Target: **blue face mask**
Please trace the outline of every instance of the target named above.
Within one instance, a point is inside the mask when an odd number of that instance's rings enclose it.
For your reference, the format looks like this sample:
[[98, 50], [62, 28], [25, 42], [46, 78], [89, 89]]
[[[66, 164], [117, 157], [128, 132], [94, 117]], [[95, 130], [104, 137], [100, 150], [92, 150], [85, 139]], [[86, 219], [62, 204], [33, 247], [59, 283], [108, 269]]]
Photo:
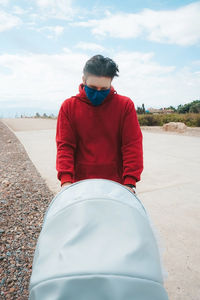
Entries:
[[85, 91], [88, 98], [92, 103], [95, 107], [96, 106], [100, 105], [103, 101], [108, 95], [110, 91], [110, 88], [106, 90], [97, 91], [96, 89], [93, 89], [87, 86], [87, 85], [83, 86], [85, 87]]

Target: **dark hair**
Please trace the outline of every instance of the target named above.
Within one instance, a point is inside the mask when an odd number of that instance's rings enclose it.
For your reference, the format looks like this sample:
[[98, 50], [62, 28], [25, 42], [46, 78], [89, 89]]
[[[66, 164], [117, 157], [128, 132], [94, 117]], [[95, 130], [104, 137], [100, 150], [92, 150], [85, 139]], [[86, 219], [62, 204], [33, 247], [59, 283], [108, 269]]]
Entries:
[[118, 76], [117, 72], [119, 72], [119, 70], [117, 64], [111, 59], [107, 57], [105, 57], [101, 55], [95, 55], [87, 61], [84, 67], [83, 72], [86, 77], [89, 73], [90, 74], [97, 76], [110, 77], [113, 79], [116, 76]]

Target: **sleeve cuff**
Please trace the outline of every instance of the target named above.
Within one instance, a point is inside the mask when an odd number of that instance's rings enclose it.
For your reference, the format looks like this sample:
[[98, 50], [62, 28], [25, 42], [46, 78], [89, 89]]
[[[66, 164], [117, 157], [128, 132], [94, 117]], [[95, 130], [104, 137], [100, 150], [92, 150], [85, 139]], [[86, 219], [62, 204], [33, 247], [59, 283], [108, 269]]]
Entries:
[[136, 188], [136, 179], [134, 177], [128, 176], [126, 178], [125, 176], [124, 183], [125, 184], [131, 184], [135, 186]]
[[62, 174], [61, 179], [61, 187], [63, 183], [68, 182], [72, 182], [73, 183], [74, 182], [71, 175], [69, 174]]

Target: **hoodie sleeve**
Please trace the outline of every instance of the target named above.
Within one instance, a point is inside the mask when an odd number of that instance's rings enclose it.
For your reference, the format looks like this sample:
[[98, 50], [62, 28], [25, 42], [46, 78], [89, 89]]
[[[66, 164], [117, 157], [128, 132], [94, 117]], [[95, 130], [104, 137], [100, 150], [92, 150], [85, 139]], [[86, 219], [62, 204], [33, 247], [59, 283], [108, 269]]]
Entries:
[[123, 184], [132, 184], [136, 186], [136, 182], [140, 180], [140, 176], [143, 170], [143, 149], [142, 142], [143, 138], [133, 101], [130, 98], [126, 106], [122, 127], [122, 143], [121, 148], [123, 163]]
[[72, 125], [69, 119], [66, 111], [64, 111], [64, 106], [62, 103], [62, 105], [59, 112], [57, 120], [56, 139], [57, 150], [56, 163], [56, 168], [58, 172], [57, 176], [60, 181], [61, 181], [61, 185], [65, 182], [74, 182], [74, 155], [76, 148], [76, 140], [74, 130], [73, 131]]

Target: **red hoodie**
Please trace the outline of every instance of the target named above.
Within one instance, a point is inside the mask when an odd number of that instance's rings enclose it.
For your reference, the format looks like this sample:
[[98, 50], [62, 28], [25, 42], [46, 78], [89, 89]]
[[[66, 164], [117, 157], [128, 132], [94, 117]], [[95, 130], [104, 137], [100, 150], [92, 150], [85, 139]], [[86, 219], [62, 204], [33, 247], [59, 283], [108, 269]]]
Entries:
[[79, 94], [68, 99], [63, 102], [59, 111], [57, 122], [57, 128], [56, 137], [57, 149], [56, 168], [58, 172], [58, 179], [61, 180], [61, 185], [65, 182], [74, 182], [85, 179], [94, 178], [102, 178], [112, 180], [124, 184], [131, 184], [136, 185], [136, 182], [140, 180], [140, 176], [143, 169], [143, 162], [142, 133], [138, 121], [133, 101], [129, 98], [124, 96], [118, 95], [112, 86], [109, 94], [100, 105], [94, 106], [87, 97], [84, 89], [84, 85], [80, 83], [79, 90]]

